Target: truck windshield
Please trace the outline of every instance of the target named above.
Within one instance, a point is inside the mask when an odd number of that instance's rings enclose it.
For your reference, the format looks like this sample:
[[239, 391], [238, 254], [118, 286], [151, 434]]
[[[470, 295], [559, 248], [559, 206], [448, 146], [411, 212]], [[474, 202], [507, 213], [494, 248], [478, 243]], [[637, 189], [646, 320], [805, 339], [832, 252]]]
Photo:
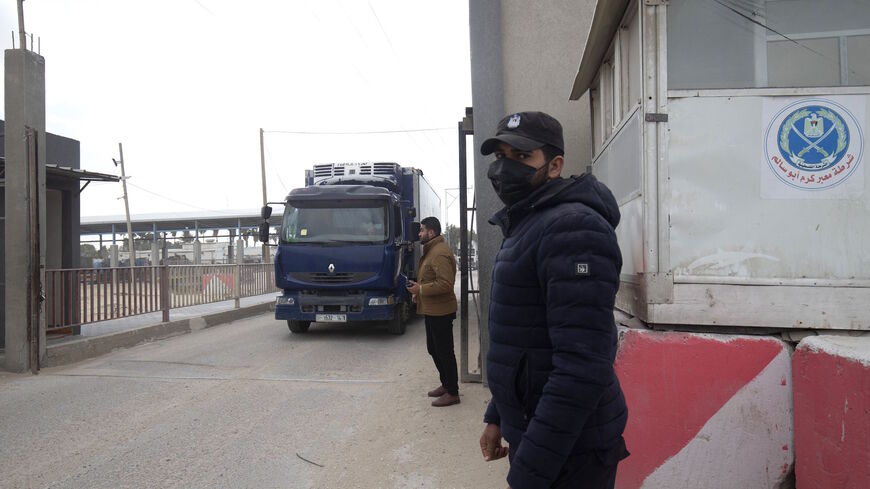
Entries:
[[295, 207], [288, 203], [285, 207], [281, 236], [282, 241], [286, 243], [385, 243], [388, 237], [387, 220], [387, 206], [381, 202], [348, 202], [338, 203], [334, 202], [312, 202], [311, 206]]

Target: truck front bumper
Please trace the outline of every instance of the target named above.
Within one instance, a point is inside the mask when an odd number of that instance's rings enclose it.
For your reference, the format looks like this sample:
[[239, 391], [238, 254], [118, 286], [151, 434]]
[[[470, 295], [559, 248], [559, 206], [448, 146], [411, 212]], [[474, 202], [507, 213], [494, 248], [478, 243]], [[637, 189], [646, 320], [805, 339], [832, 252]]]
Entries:
[[[283, 320], [292, 320], [317, 322], [327, 320], [335, 322], [337, 318], [345, 318], [346, 322], [359, 321], [383, 321], [393, 319], [396, 309], [395, 298], [385, 294], [374, 292], [370, 293], [348, 294], [335, 296], [327, 295], [289, 293], [277, 297], [275, 315], [276, 319]], [[384, 299], [388, 300], [376, 300], [380, 305], [371, 305], [372, 299]]]

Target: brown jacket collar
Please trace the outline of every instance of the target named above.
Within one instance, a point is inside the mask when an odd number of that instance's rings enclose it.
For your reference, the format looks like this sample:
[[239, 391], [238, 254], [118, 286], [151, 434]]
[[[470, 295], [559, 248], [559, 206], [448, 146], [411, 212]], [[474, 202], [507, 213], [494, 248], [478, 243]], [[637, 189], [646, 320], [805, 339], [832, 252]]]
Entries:
[[423, 246], [423, 255], [426, 255], [436, 244], [441, 242], [445, 242], [443, 235], [439, 235], [426, 242]]

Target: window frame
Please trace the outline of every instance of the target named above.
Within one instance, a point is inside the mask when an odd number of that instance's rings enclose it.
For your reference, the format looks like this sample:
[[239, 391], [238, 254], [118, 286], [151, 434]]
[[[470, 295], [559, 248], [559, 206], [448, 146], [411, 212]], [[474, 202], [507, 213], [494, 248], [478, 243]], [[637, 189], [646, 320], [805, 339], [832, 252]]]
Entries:
[[[770, 34], [765, 37], [766, 45], [772, 42], [779, 42], [792, 40], [797, 41], [805, 40], [828, 39], [838, 39], [838, 50], [840, 73], [840, 83], [839, 87], [856, 86], [865, 86], [863, 85], [849, 85], [848, 42], [848, 38], [853, 37], [870, 36], [870, 28], [865, 29], [856, 29], [833, 31], [823, 31], [792, 34], [788, 34], [788, 39], [778, 34]], [[770, 87], [773, 88], [781, 88], [779, 87]]]
[[[637, 0], [633, 0], [626, 9], [619, 26], [611, 41], [610, 45], [590, 86], [590, 111], [592, 122], [592, 156], [593, 162], [609, 144], [612, 139], [635, 113], [643, 102], [643, 91], [642, 16], [640, 12], [640, 5]], [[632, 71], [630, 51], [633, 43], [637, 53], [636, 65]], [[637, 23], [637, 37], [632, 44], [631, 30], [633, 21]], [[636, 100], [631, 100], [632, 83], [636, 83], [638, 96]]]

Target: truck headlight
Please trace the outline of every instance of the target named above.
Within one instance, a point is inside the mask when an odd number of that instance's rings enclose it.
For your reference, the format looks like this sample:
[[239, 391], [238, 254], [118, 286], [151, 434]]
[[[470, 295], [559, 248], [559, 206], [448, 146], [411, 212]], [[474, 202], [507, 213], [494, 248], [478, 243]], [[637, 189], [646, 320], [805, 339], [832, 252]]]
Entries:
[[369, 299], [368, 304], [370, 306], [380, 306], [391, 305], [395, 303], [395, 300], [393, 296], [387, 297], [373, 297]]
[[295, 305], [295, 300], [293, 297], [283, 296], [278, 296], [277, 299], [277, 305]]

